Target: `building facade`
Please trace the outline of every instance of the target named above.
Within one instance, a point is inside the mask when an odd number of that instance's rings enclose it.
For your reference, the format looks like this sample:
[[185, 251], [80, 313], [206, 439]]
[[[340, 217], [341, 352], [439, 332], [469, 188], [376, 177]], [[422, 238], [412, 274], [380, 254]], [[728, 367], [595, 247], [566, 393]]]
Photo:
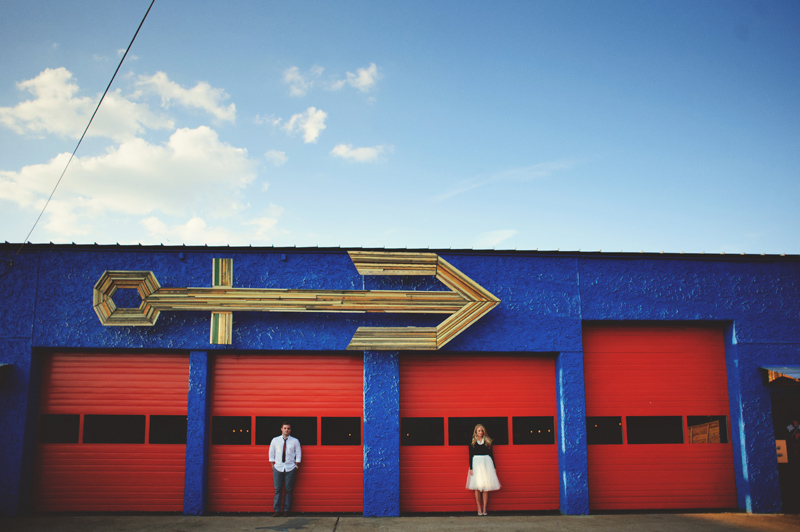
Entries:
[[58, 511], [160, 511], [193, 514], [271, 511], [272, 488], [267, 446], [283, 421], [290, 421], [304, 449], [293, 509], [302, 512], [349, 512], [371, 516], [473, 510], [474, 498], [466, 489], [469, 438], [476, 423], [483, 423], [495, 441], [495, 458], [502, 487], [490, 500], [491, 511], [555, 511], [579, 515], [601, 510], [674, 509], [737, 509], [757, 513], [797, 511], [800, 416], [800, 257], [556, 252], [342, 250], [338, 249], [27, 245], [0, 245], [0, 514]]

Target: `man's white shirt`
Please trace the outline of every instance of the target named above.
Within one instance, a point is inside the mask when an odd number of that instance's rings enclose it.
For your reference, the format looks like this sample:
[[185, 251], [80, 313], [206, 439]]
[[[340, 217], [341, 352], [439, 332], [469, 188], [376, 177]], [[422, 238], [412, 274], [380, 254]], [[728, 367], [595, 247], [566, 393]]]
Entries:
[[[280, 472], [286, 472], [294, 470], [301, 461], [301, 446], [299, 440], [291, 436], [285, 439], [282, 435], [274, 438], [271, 442], [269, 452], [269, 461], [274, 464], [276, 470]], [[286, 445], [286, 461], [283, 463], [282, 458], [284, 445]]]

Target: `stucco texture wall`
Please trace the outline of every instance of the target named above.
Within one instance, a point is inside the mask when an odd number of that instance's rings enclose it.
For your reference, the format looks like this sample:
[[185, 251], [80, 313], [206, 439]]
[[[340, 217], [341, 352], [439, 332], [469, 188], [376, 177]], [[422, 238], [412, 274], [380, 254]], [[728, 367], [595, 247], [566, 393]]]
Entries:
[[[635, 255], [492, 253], [446, 251], [439, 255], [502, 300], [498, 306], [443, 348], [445, 352], [502, 352], [573, 353], [563, 368], [572, 368], [582, 353], [581, 325], [588, 321], [647, 322], [706, 322], [726, 327], [729, 385], [740, 506], [751, 511], [775, 511], [776, 471], [768, 392], [759, 378], [761, 365], [800, 365], [800, 259], [796, 257], [694, 257]], [[55, 349], [148, 349], [198, 351], [251, 350], [343, 351], [359, 326], [436, 326], [445, 316], [372, 314], [276, 313], [239, 312], [234, 315], [232, 346], [209, 345], [210, 312], [163, 312], [154, 327], [104, 327], [92, 309], [92, 288], [105, 270], [151, 270], [163, 287], [211, 287], [213, 258], [233, 258], [234, 287], [360, 290], [388, 289], [445, 290], [433, 277], [359, 276], [345, 250], [159, 248], [83, 246], [29, 246], [15, 259], [13, 268], [0, 277], [0, 363], [14, 364], [12, 376], [0, 391], [0, 471], [0, 513], [16, 512], [34, 442], [37, 384], [33, 352]], [[374, 412], [377, 425], [396, 423], [394, 409], [381, 410], [381, 397], [396, 385], [393, 366], [377, 355], [367, 355], [372, 371], [365, 374], [365, 413]], [[585, 443], [578, 434], [561, 455], [562, 469], [583, 484]], [[562, 381], [565, 404], [581, 404], [580, 382]], [[387, 467], [386, 474], [393, 475], [394, 456], [379, 458], [365, 457], [365, 467]], [[365, 506], [379, 507], [395, 494], [374, 495], [365, 490]], [[382, 453], [395, 443], [380, 442], [367, 446], [365, 427], [365, 453]], [[583, 488], [571, 492], [562, 485], [562, 497], [578, 494], [569, 505], [581, 508]], [[7, 262], [18, 247], [0, 244], [0, 258]]]

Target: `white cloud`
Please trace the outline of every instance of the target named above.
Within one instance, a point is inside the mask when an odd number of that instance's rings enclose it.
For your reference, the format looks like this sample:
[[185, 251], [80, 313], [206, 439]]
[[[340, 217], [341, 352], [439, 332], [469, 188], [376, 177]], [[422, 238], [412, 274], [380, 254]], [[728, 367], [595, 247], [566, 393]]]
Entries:
[[308, 81], [299, 73], [299, 69], [295, 66], [288, 69], [284, 72], [284, 83], [290, 84], [289, 94], [296, 97], [305, 96], [305, 95], [311, 87], [312, 83]]
[[152, 236], [156, 236], [158, 240], [162, 240], [163, 242], [162, 236], [169, 232], [168, 226], [165, 223], [155, 216], [151, 216], [140, 221], [142, 224]]
[[462, 181], [446, 192], [437, 197], [435, 201], [441, 201], [460, 194], [488, 185], [504, 182], [525, 182], [541, 178], [547, 177], [556, 172], [571, 169], [577, 164], [573, 161], [566, 160], [538, 164], [525, 167], [515, 168], [487, 176], [480, 176]]
[[[126, 60], [130, 61], [133, 60], [138, 60], [139, 58], [138, 56], [129, 53], [126, 57]], [[117, 57], [121, 57], [125, 54], [126, 50], [127, 49], [118, 49], [117, 52]]]
[[274, 126], [278, 126], [282, 123], [282, 119], [278, 118], [271, 114], [266, 116], [258, 115], [255, 116], [254, 121], [257, 124], [265, 124]]
[[309, 107], [305, 112], [293, 115], [287, 123], [283, 127], [284, 130], [291, 134], [301, 131], [303, 132], [303, 138], [305, 143], [315, 143], [321, 131], [326, 128], [325, 121], [327, 113], [314, 107]]
[[265, 158], [274, 165], [278, 167], [288, 162], [288, 157], [284, 151], [270, 150], [265, 153]]
[[[194, 129], [178, 129], [164, 145], [152, 145], [141, 139], [131, 139], [99, 156], [75, 158], [46, 214], [48, 228], [55, 234], [67, 236], [71, 233], [85, 234], [85, 230], [77, 226], [75, 220], [80, 219], [87, 227], [99, 220], [113, 224], [115, 217], [156, 215], [184, 216], [189, 212], [201, 212], [220, 218], [233, 216], [246, 209], [244, 190], [256, 177], [255, 162], [248, 159], [247, 151], [219, 141], [216, 132], [205, 126]], [[0, 171], [0, 200], [10, 201], [24, 208], [41, 209], [54, 181], [61, 173], [70, 154], [64, 153], [44, 164], [25, 166], [18, 172]]]
[[[66, 69], [61, 67], [54, 69], [46, 69], [34, 78], [18, 83], [17, 87], [32, 94], [34, 98], [20, 103], [13, 107], [0, 107], [0, 123], [20, 134], [32, 134], [37, 135], [54, 134], [64, 138], [79, 139], [97, 105], [100, 95], [95, 98], [77, 96], [80, 87], [72, 81], [72, 74]], [[138, 103], [124, 97], [117, 89], [108, 93], [87, 134], [90, 137], [107, 137], [120, 141], [131, 138], [147, 129], [169, 129], [174, 127], [174, 122], [168, 118], [155, 115], [146, 104]]]
[[292, 66], [283, 73], [283, 82], [289, 85], [289, 95], [295, 97], [301, 97], [306, 95], [312, 89], [314, 82], [314, 78], [318, 78], [323, 73], [324, 69], [318, 65], [311, 68], [307, 76], [302, 75], [298, 67]]
[[283, 212], [283, 207], [271, 204], [256, 218], [242, 221], [240, 226], [233, 230], [226, 226], [210, 226], [206, 220], [199, 216], [193, 216], [184, 222], [169, 225], [158, 217], [152, 216], [140, 220], [140, 224], [145, 228], [152, 240], [160, 242], [179, 242], [187, 244], [234, 245], [247, 245], [257, 242], [271, 241], [276, 235], [288, 234], [285, 230], [280, 230], [277, 226], [279, 219]]
[[151, 217], [141, 220], [141, 224], [146, 228], [150, 237], [155, 240], [163, 243], [178, 242], [191, 245], [209, 244], [214, 245], [224, 245], [228, 244], [247, 245], [247, 238], [239, 232], [223, 227], [210, 227], [202, 217], [194, 216], [184, 223], [169, 226], [157, 217]]
[[330, 153], [333, 156], [351, 160], [358, 162], [370, 162], [376, 160], [380, 154], [390, 151], [392, 149], [382, 145], [371, 147], [365, 147], [353, 148], [352, 145], [339, 144], [332, 149]]
[[[52, 234], [65, 236], [74, 241], [79, 236], [89, 235], [92, 230], [93, 224], [76, 209], [74, 203], [57, 200], [52, 200], [47, 207], [47, 215], [44, 219], [43, 227]], [[37, 202], [36, 209], [41, 209], [44, 205], [44, 200], [42, 199]], [[81, 198], [77, 198], [77, 202], [81, 202]]]
[[479, 234], [476, 240], [474, 247], [479, 248], [493, 248], [516, 235], [519, 232], [510, 228], [505, 230], [500, 230], [484, 232]]
[[271, 203], [264, 213], [264, 216], [250, 220], [244, 223], [244, 225], [254, 227], [255, 231], [254, 239], [267, 239], [275, 232], [279, 217], [283, 214], [284, 209], [281, 207]]
[[367, 68], [361, 68], [357, 69], [356, 74], [349, 72], [346, 74], [348, 84], [362, 92], [367, 92], [373, 88], [380, 77], [375, 63], [371, 63]]
[[378, 80], [382, 77], [378, 71], [376, 63], [371, 63], [368, 67], [356, 69], [356, 73], [346, 72], [346, 79], [338, 80], [332, 82], [327, 85], [328, 89], [334, 91], [341, 90], [346, 84], [362, 92], [368, 92], [375, 86]]
[[259, 233], [265, 233], [273, 229], [277, 223], [277, 218], [273, 218], [263, 217], [246, 222], [245, 225], [252, 225], [256, 226]]
[[[246, 245], [253, 242], [262, 242], [287, 232], [277, 226], [282, 209], [273, 205], [256, 213], [250, 203], [267, 191], [269, 184], [262, 180], [256, 182], [258, 161], [250, 158], [246, 150], [221, 141], [215, 131], [207, 126], [175, 129], [175, 123], [165, 114], [154, 114], [143, 101], [146, 96], [159, 96], [165, 108], [172, 104], [203, 109], [219, 120], [235, 120], [235, 105], [222, 105], [228, 97], [224, 91], [201, 82], [189, 89], [170, 81], [166, 74], [160, 72], [154, 76], [136, 78], [140, 90], [127, 96], [117, 89], [108, 93], [88, 132], [89, 136], [110, 138], [115, 141], [102, 152], [75, 158], [47, 209], [34, 237], [38, 241], [88, 241], [134, 243], [149, 239], [172, 242]], [[67, 138], [79, 138], [99, 100], [83, 96], [71, 73], [64, 68], [46, 69], [35, 77], [18, 84], [18, 88], [31, 94], [31, 98], [12, 107], [0, 107], [0, 124], [20, 134], [43, 136], [52, 134]], [[63, 152], [46, 163], [25, 166], [17, 171], [0, 170], [0, 211], [11, 211], [9, 205], [38, 214], [71, 155]], [[292, 122], [289, 132], [302, 131], [307, 139], [315, 140], [324, 125], [326, 113], [311, 108]], [[153, 143], [139, 137], [151, 129], [168, 129], [173, 132], [165, 142]], [[286, 153], [272, 150], [264, 156], [278, 166], [287, 160]], [[281, 125], [283, 121], [269, 117], [274, 126]]]
[[222, 89], [212, 87], [206, 82], [198, 82], [194, 87], [187, 89], [170, 80], [165, 72], [158, 72], [152, 76], [140, 76], [137, 85], [154, 91], [162, 99], [162, 106], [167, 107], [174, 101], [180, 105], [204, 110], [214, 116], [217, 120], [234, 122], [236, 113], [235, 104], [232, 103], [226, 107], [221, 103], [229, 98], [228, 94]]

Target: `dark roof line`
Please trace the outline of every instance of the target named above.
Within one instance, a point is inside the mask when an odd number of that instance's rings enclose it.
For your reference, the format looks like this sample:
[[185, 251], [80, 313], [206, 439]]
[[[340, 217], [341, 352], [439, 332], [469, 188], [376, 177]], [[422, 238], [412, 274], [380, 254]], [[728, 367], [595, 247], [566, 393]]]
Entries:
[[[206, 252], [217, 250], [228, 252], [291, 252], [330, 253], [346, 251], [427, 252], [445, 254], [508, 255], [533, 255], [566, 257], [573, 256], [588, 258], [625, 258], [632, 259], [645, 257], [650, 258], [679, 258], [683, 259], [724, 260], [800, 260], [800, 255], [774, 254], [721, 253], [647, 252], [614, 252], [570, 250], [544, 250], [441, 248], [398, 248], [376, 247], [308, 246], [303, 247], [291, 246], [238, 246], [222, 245], [218, 246], [196, 245], [133, 244], [129, 245], [115, 244], [56, 244], [51, 242], [38, 244], [27, 243], [24, 249], [63, 249], [63, 248], [101, 251], [120, 250], [140, 251], [149, 250], [185, 252], [191, 251]], [[0, 248], [20, 245], [6, 241]]]

